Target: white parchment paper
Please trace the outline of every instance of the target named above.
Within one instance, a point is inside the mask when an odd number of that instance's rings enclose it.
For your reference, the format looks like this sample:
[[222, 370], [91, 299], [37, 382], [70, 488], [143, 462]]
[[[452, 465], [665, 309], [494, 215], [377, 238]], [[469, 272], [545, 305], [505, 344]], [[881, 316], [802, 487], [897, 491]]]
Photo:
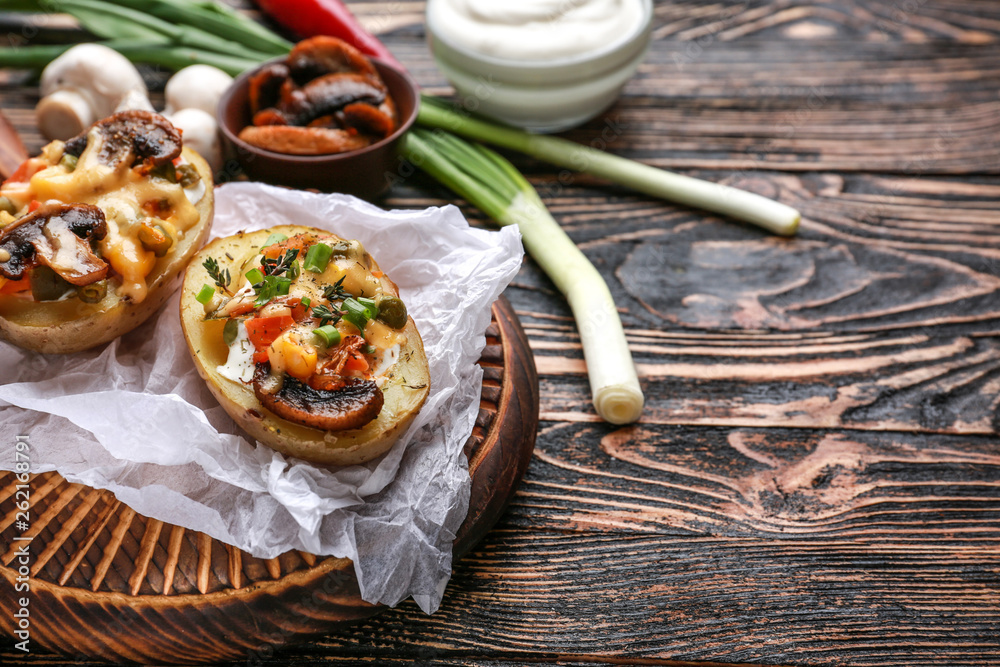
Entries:
[[[206, 533], [265, 559], [293, 549], [352, 558], [364, 600], [394, 605], [411, 595], [427, 614], [436, 611], [451, 573], [451, 540], [467, 514], [470, 480], [462, 451], [478, 413], [482, 373], [476, 363], [484, 346], [491, 305], [518, 271], [523, 252], [517, 230], [509, 227], [498, 232], [472, 229], [455, 207], [388, 212], [349, 196], [316, 194], [240, 182], [218, 187], [213, 238], [283, 224], [313, 225], [362, 242], [397, 285], [423, 338], [431, 370], [431, 394], [415, 422], [387, 455], [365, 465], [326, 470], [249, 443], [205, 387], [194, 368], [180, 329], [177, 294], [145, 325], [107, 346], [70, 356], [39, 355], [0, 342], [0, 419], [4, 442], [13, 444], [17, 435], [29, 436], [32, 473], [56, 470], [68, 480], [112, 491], [120, 500], [145, 515]], [[14, 470], [14, 455], [0, 460], [0, 468]]]

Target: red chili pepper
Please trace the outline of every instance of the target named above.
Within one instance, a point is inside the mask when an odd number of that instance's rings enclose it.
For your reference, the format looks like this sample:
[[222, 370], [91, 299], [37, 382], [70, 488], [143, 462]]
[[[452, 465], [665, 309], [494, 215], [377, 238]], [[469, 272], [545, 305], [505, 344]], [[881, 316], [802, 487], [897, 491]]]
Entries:
[[245, 324], [250, 341], [258, 351], [265, 350], [279, 337], [284, 330], [294, 325], [295, 321], [290, 315], [281, 315], [277, 316], [253, 318], [246, 320]]
[[339, 38], [350, 44], [366, 55], [377, 58], [405, 71], [405, 68], [379, 40], [364, 27], [341, 0], [257, 0], [258, 7], [279, 23], [303, 37], [325, 35]]

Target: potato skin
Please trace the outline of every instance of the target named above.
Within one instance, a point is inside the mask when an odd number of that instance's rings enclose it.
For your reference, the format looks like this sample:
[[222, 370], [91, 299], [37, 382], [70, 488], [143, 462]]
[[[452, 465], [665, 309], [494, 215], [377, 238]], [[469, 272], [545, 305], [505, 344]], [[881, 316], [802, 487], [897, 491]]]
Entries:
[[[221, 405], [241, 428], [262, 443], [284, 454], [317, 464], [348, 465], [366, 462], [388, 451], [414, 419], [429, 394], [430, 374], [422, 340], [411, 317], [403, 329], [408, 341], [401, 351], [399, 361], [382, 388], [385, 400], [380, 416], [362, 428], [335, 432], [328, 432], [292, 423], [273, 414], [261, 405], [250, 386], [228, 380], [217, 373], [217, 366], [225, 363], [228, 352], [221, 340], [221, 325], [204, 320], [205, 308], [195, 298], [202, 285], [214, 283], [202, 265], [206, 258], [214, 257], [223, 269], [228, 268], [233, 276], [241, 275], [240, 267], [249, 256], [254, 255], [271, 233], [282, 233], [289, 237], [308, 232], [330, 235], [325, 231], [302, 226], [286, 225], [256, 232], [242, 233], [210, 242], [191, 262], [184, 279], [180, 305], [182, 327], [191, 354], [199, 373]], [[386, 277], [382, 277], [384, 293], [398, 296], [398, 288]], [[377, 263], [373, 261], [373, 269], [378, 269]]]
[[211, 169], [201, 156], [186, 147], [183, 151], [184, 158], [194, 165], [206, 185], [206, 193], [195, 207], [199, 213], [199, 221], [185, 235], [168, 255], [157, 263], [148, 278], [149, 291], [146, 298], [139, 304], [110, 293], [101, 303], [92, 306], [80, 305], [75, 316], [60, 318], [58, 314], [59, 305], [44, 302], [31, 304], [33, 314], [58, 323], [39, 325], [9, 317], [0, 316], [0, 338], [27, 350], [53, 354], [67, 354], [89, 349], [113, 340], [137, 327], [159, 309], [176, 289], [180, 275], [192, 256], [208, 240], [214, 213], [214, 197]]

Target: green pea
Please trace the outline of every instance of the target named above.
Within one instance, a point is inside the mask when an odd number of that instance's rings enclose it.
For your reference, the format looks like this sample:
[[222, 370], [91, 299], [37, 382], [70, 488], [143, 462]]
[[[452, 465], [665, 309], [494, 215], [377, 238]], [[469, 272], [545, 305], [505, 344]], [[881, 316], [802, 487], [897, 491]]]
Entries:
[[77, 288], [78, 297], [85, 303], [93, 304], [101, 302], [107, 294], [107, 280], [102, 280], [91, 284]]
[[170, 234], [162, 225], [147, 222], [143, 223], [138, 233], [138, 238], [143, 247], [154, 253], [156, 257], [161, 257], [165, 256], [172, 246], [174, 241]]
[[183, 164], [175, 168], [177, 181], [183, 188], [188, 188], [197, 184], [202, 179], [196, 168], [190, 164]]

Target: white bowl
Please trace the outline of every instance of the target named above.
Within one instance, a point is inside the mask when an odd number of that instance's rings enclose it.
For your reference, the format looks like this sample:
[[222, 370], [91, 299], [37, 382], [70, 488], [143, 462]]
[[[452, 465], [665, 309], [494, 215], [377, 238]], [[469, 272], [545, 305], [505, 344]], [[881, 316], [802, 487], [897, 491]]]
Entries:
[[478, 53], [447, 38], [447, 33], [436, 25], [435, 12], [427, 13], [428, 40], [437, 65], [456, 90], [460, 101], [466, 109], [533, 132], [556, 132], [576, 126], [596, 116], [612, 105], [645, 56], [650, 42], [653, 11], [652, 0], [641, 0], [643, 16], [635, 31], [598, 49], [572, 57], [552, 60], [514, 60]]

